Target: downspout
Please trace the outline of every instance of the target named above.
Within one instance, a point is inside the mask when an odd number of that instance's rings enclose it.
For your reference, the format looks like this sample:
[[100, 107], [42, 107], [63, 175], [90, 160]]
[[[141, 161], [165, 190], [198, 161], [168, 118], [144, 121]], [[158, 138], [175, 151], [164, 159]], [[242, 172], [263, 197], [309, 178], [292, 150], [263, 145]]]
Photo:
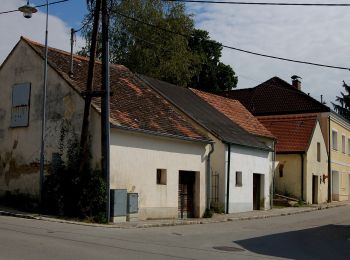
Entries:
[[210, 143], [210, 150], [208, 154], [207, 161], [207, 209], [210, 209], [211, 207], [211, 188], [212, 184], [211, 175], [211, 166], [210, 157], [211, 155], [214, 151], [214, 144], [212, 143]]
[[332, 202], [332, 175], [331, 158], [331, 136], [330, 119], [330, 114], [328, 117], [328, 202]]
[[271, 210], [273, 207], [273, 200], [275, 192], [275, 170], [276, 154], [276, 141], [273, 141], [273, 145], [272, 162], [272, 177], [271, 190], [272, 188], [270, 195], [270, 204]]
[[304, 200], [304, 153], [302, 153], [300, 154], [301, 158], [301, 200]]
[[231, 147], [229, 143], [228, 145], [228, 153], [227, 170], [227, 186], [226, 190], [227, 188], [226, 197], [226, 214], [230, 213], [229, 212], [229, 198], [230, 182], [230, 168], [231, 152]]

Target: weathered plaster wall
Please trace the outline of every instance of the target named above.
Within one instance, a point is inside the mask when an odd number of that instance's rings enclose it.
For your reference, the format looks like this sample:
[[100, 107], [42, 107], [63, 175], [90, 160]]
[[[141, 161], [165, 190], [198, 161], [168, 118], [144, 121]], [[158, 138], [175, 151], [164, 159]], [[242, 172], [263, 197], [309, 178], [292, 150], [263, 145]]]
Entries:
[[[325, 143], [319, 123], [315, 126], [314, 134], [310, 143], [309, 148], [306, 155], [305, 161], [307, 170], [305, 175], [304, 188], [304, 198], [307, 203], [313, 203], [313, 176], [317, 176], [317, 182], [316, 189], [317, 194], [315, 200], [316, 203], [323, 203], [327, 201], [328, 197], [328, 179], [324, 177], [328, 176], [328, 156]], [[317, 160], [317, 143], [320, 143], [320, 153], [321, 159], [319, 163]]]
[[[116, 129], [111, 129], [111, 165], [111, 189], [126, 189], [130, 192], [134, 192], [139, 193], [139, 219], [166, 218], [178, 218], [178, 196], [179, 170], [199, 172], [196, 175], [195, 192], [195, 213], [196, 217], [202, 216], [205, 210], [206, 202], [206, 167], [207, 151], [206, 144], [183, 141], [171, 138], [159, 137], [138, 133]], [[156, 183], [156, 173], [157, 169], [166, 169], [167, 173], [167, 185], [160, 185]]]
[[[0, 70], [0, 188], [0, 192], [18, 190], [21, 192], [32, 194], [38, 194], [39, 188], [39, 168], [41, 129], [41, 115], [43, 92], [43, 68], [44, 62], [25, 42], [21, 41]], [[45, 139], [45, 159], [46, 169], [49, 169], [52, 157], [52, 153], [59, 152], [59, 146], [61, 142], [65, 151], [68, 144], [73, 137], [75, 132], [79, 138], [83, 108], [83, 99], [49, 66], [48, 73], [47, 106], [47, 121]], [[11, 128], [12, 88], [14, 84], [25, 83], [31, 83], [31, 87], [29, 121], [28, 127]], [[97, 113], [93, 111], [92, 121], [92, 125], [96, 124]], [[66, 130], [63, 141], [61, 137], [62, 128]], [[94, 125], [92, 131], [97, 131]], [[99, 150], [95, 144], [94, 149]], [[98, 161], [97, 157], [94, 161]]]

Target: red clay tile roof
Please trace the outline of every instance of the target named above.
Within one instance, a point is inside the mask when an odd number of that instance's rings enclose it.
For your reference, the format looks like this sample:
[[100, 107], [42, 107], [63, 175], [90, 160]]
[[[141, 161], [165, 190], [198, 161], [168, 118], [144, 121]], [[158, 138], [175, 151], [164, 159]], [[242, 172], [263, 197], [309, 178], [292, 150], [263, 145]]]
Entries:
[[205, 92], [195, 89], [191, 89], [195, 94], [199, 96], [211, 105], [248, 132], [254, 135], [271, 138], [274, 138], [273, 134], [268, 130], [248, 111], [239, 101], [227, 98], [217, 95]]
[[258, 117], [258, 119], [265, 127], [271, 131], [274, 136], [276, 136], [277, 140], [276, 153], [286, 153], [305, 152], [308, 148], [309, 143], [311, 140], [312, 136], [317, 120], [317, 115], [303, 115], [297, 116], [276, 116]]
[[[112, 124], [137, 130], [144, 130], [156, 133], [172, 136], [198, 140], [209, 140], [205, 136], [196, 129], [167, 101], [159, 95], [128, 69], [124, 66], [111, 64], [110, 69], [110, 84], [112, 94], [110, 108], [110, 120]], [[48, 56], [48, 63], [54, 69], [76, 90], [80, 93], [85, 90], [87, 81], [88, 63], [88, 58], [76, 55], [74, 55], [74, 70], [75, 72], [73, 77], [69, 77], [70, 63], [70, 53], [49, 47]], [[94, 90], [101, 89], [101, 73], [102, 67], [100, 62], [96, 62], [95, 71]], [[43, 58], [44, 46], [40, 44], [24, 38], [21, 38], [27, 43]], [[100, 98], [94, 98], [92, 104], [100, 112]]]
[[329, 108], [303, 92], [297, 89], [287, 82], [277, 77], [274, 77], [253, 88], [233, 90], [219, 94], [223, 96], [239, 100], [254, 116], [267, 115], [292, 114], [322, 112], [330, 112]]

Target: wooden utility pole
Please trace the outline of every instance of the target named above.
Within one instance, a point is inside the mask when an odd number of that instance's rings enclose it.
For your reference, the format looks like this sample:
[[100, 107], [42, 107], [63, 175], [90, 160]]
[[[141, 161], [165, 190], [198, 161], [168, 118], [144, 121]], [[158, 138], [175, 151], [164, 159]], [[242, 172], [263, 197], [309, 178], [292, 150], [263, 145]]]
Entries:
[[102, 91], [101, 114], [101, 124], [102, 164], [102, 169], [106, 179], [107, 194], [106, 195], [107, 198], [106, 203], [106, 218], [109, 223], [110, 217], [110, 123], [109, 119], [110, 109], [110, 88], [109, 55], [109, 16], [107, 6], [107, 0], [102, 0]]
[[89, 152], [88, 141], [89, 131], [90, 113], [91, 103], [93, 95], [93, 91], [94, 73], [96, 54], [97, 46], [97, 41], [99, 25], [101, 6], [101, 0], [96, 0], [96, 3], [94, 13], [94, 18], [92, 36], [90, 50], [90, 54], [88, 72], [88, 76], [85, 95], [85, 101], [83, 121], [81, 134], [80, 145], [80, 154], [79, 171], [82, 172], [84, 168], [85, 163], [89, 160]]

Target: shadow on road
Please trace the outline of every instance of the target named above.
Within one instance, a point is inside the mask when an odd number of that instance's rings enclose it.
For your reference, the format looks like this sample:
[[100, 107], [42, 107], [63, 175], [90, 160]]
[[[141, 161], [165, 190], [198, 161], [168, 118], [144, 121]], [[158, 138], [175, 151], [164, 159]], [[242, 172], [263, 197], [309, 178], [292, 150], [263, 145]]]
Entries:
[[302, 230], [276, 234], [254, 238], [243, 240], [233, 241], [245, 249], [258, 254], [293, 259], [350, 259], [350, 226], [332, 225], [323, 226]]

